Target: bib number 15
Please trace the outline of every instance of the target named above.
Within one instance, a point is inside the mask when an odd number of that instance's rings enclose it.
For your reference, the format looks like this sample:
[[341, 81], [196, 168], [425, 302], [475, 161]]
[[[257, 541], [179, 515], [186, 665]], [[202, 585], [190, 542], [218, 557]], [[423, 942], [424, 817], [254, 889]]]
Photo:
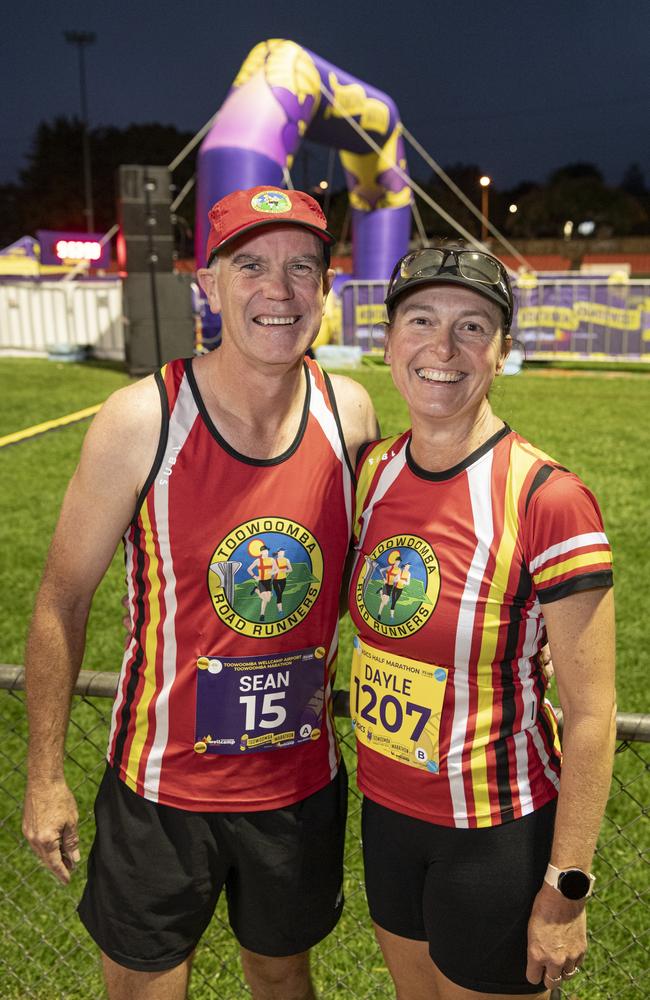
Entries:
[[245, 705], [245, 718], [244, 729], [249, 732], [257, 728], [266, 729], [274, 729], [283, 725], [287, 716], [287, 711], [279, 702], [284, 700], [286, 692], [282, 691], [276, 691], [258, 695], [253, 694], [239, 697], [240, 704]]

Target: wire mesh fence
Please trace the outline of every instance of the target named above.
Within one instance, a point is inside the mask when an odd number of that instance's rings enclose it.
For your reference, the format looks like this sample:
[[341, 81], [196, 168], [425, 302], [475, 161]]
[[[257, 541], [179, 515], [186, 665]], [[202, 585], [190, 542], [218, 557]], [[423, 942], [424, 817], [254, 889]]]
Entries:
[[[39, 864], [20, 835], [27, 738], [21, 668], [0, 666], [0, 911], [0, 996], [5, 1000], [88, 1000], [104, 996], [97, 950], [74, 913], [83, 886], [83, 864], [69, 887], [63, 889]], [[648, 971], [650, 951], [649, 932], [650, 849], [647, 823], [650, 761], [650, 718], [620, 715], [618, 721], [619, 739], [612, 788], [594, 867], [598, 877], [595, 896], [589, 905], [590, 951], [579, 982], [574, 981], [562, 994], [565, 1000], [639, 1000], [650, 995]], [[355, 742], [347, 712], [347, 697], [339, 692], [336, 702], [337, 726], [351, 780], [344, 889], [346, 900], [343, 916], [333, 933], [313, 951], [313, 972], [319, 996], [381, 1000], [395, 995], [373, 935], [365, 901], [360, 840], [360, 799], [353, 782], [356, 763]], [[79, 804], [82, 857], [86, 858], [94, 834], [93, 801], [103, 770], [112, 696], [118, 674], [82, 672], [73, 703], [66, 753], [66, 775]], [[237, 947], [229, 930], [225, 904], [221, 902], [196, 954], [190, 989], [191, 1000], [236, 1000], [250, 995], [240, 969]]]

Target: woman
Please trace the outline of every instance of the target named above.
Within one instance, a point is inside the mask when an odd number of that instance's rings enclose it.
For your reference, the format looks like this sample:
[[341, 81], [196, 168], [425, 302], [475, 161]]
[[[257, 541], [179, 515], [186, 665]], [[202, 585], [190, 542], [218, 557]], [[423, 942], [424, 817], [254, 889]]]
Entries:
[[[351, 708], [358, 739], [358, 781], [364, 796], [363, 833], [368, 900], [377, 935], [400, 1000], [476, 998], [542, 994], [577, 974], [586, 952], [585, 901], [594, 884], [590, 868], [609, 787], [615, 727], [614, 646], [611, 554], [596, 501], [579, 479], [510, 429], [492, 410], [487, 396], [509, 353], [513, 298], [507, 273], [496, 257], [455, 247], [436, 247], [412, 252], [398, 262], [388, 287], [385, 359], [410, 410], [411, 430], [365, 448], [357, 470], [356, 558], [350, 592], [351, 615], [358, 630], [353, 661]], [[564, 720], [562, 778], [556, 720], [544, 697], [545, 681], [536, 655], [549, 637]], [[381, 581], [398, 559], [411, 570], [390, 621], [381, 613]]]

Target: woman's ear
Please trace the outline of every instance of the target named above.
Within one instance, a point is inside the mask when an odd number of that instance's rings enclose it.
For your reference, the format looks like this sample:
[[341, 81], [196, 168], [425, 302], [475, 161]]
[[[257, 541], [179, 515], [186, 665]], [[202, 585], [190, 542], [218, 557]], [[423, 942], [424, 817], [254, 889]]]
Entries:
[[390, 347], [391, 349], [390, 327], [390, 323], [384, 323], [384, 360], [385, 364], [390, 365], [391, 363], [391, 354]]
[[512, 346], [512, 337], [508, 334], [503, 339], [502, 348], [500, 356], [496, 366], [496, 375], [501, 375]]

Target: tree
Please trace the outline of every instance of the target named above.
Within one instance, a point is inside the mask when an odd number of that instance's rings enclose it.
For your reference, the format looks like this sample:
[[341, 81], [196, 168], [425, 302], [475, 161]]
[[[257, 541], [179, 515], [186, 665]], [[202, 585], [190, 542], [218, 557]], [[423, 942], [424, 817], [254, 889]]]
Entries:
[[635, 197], [643, 198], [648, 195], [648, 190], [645, 183], [645, 177], [638, 163], [631, 163], [625, 171], [621, 185], [622, 190]]
[[[16, 238], [39, 229], [85, 229], [84, 202], [84, 186], [82, 180], [82, 125], [79, 119], [60, 117], [49, 123], [44, 121], [37, 127], [28, 156], [28, 166], [21, 172], [17, 195]], [[181, 132], [172, 125], [152, 124], [133, 124], [125, 128], [99, 127], [89, 132], [95, 226], [98, 231], [107, 231], [117, 219], [116, 171], [119, 165], [129, 163], [163, 165], [169, 164], [192, 137], [192, 132]], [[174, 173], [174, 181], [179, 188], [194, 172], [195, 150]], [[183, 215], [193, 220], [193, 199], [183, 204]]]
[[518, 212], [506, 221], [506, 229], [516, 238], [562, 237], [565, 224], [570, 220], [576, 228], [581, 222], [591, 221], [595, 223], [594, 236], [601, 237], [621, 236], [636, 232], [648, 224], [648, 214], [640, 201], [624, 191], [607, 187], [596, 167], [589, 164], [571, 164], [552, 173], [547, 184], [531, 191], [518, 200]]
[[583, 162], [578, 162], [566, 165], [552, 172], [548, 182], [549, 186], [553, 186], [560, 183], [565, 180], [591, 180], [603, 183], [603, 178], [601, 172], [594, 164]]
[[[427, 181], [419, 182], [420, 186], [445, 212], [476, 237], [480, 237], [480, 223], [457, 195], [437, 174], [433, 173]], [[452, 181], [476, 207], [480, 208], [481, 200], [479, 178], [482, 172], [476, 164], [455, 163], [451, 165], [445, 165], [443, 169]], [[457, 230], [452, 226], [434, 209], [419, 197], [415, 196], [416, 204], [421, 216], [424, 229], [429, 237], [454, 237], [458, 235]], [[414, 226], [413, 235], [418, 235]]]
[[0, 249], [5, 247], [12, 243], [22, 235], [20, 221], [20, 213], [19, 202], [20, 188], [14, 184], [2, 184], [0, 188], [0, 202], [2, 209], [0, 216]]

